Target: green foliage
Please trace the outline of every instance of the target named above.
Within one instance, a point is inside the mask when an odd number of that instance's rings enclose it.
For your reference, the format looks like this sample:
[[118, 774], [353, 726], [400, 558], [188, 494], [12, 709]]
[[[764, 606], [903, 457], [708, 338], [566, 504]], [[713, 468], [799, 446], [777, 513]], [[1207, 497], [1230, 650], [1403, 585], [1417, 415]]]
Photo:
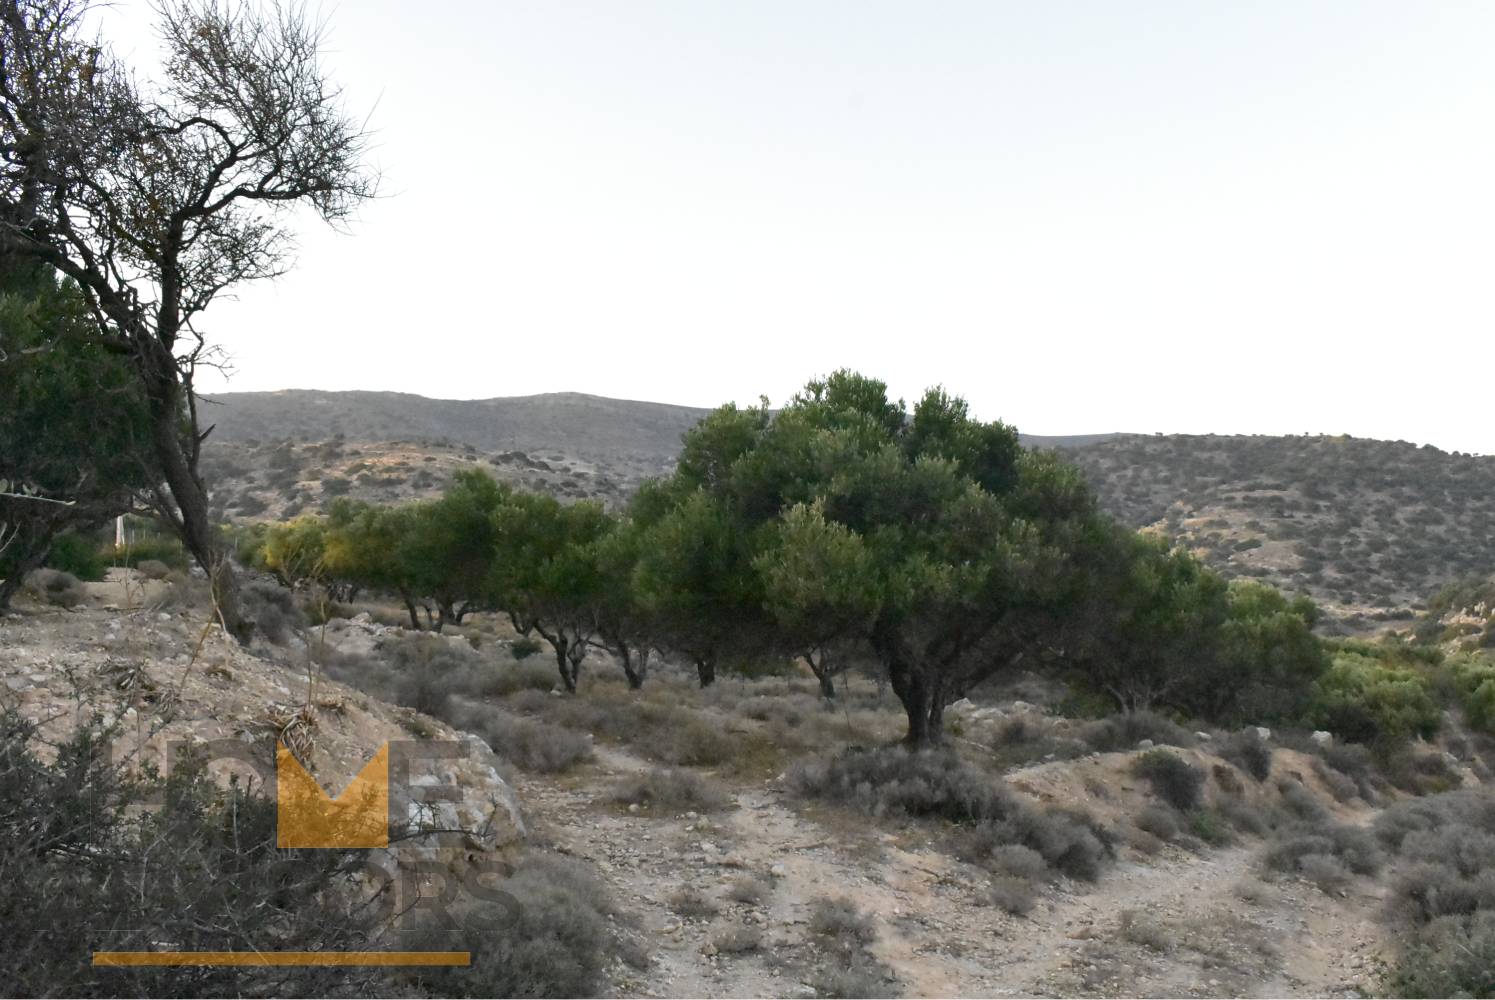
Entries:
[[1111, 527], [1096, 530], [1079, 557], [1083, 569], [1076, 588], [1075, 609], [1066, 628], [1072, 637], [1066, 657], [1076, 678], [1086, 688], [1107, 694], [1123, 711], [1155, 706], [1227, 724], [1284, 720], [1299, 717], [1317, 679], [1327, 667], [1327, 656], [1311, 629], [1319, 616], [1313, 604], [1302, 598], [1289, 600], [1274, 589], [1252, 581], [1227, 582], [1191, 555], [1168, 547], [1163, 540]]
[[1165, 750], [1155, 749], [1146, 752], [1137, 757], [1132, 766], [1132, 772], [1150, 782], [1155, 795], [1176, 809], [1187, 813], [1199, 805], [1205, 778], [1203, 771], [1175, 754]]
[[565, 506], [549, 496], [506, 493], [490, 514], [489, 531], [493, 549], [484, 587], [489, 600], [507, 613], [520, 631], [532, 630], [554, 648], [564, 687], [575, 692], [580, 668], [598, 624], [598, 611], [610, 583], [603, 575], [598, 546], [615, 524], [598, 503], [584, 501]]
[[902, 403], [888, 401], [884, 383], [845, 371], [811, 382], [783, 410], [720, 408], [686, 436], [682, 460], [673, 478], [641, 493], [631, 512], [646, 534], [635, 579], [642, 601], [658, 616], [667, 644], [696, 660], [704, 684], [729, 649], [741, 654], [768, 645], [808, 658], [825, 677], [835, 669], [824, 664], [849, 644], [866, 644], [883, 667], [908, 714], [913, 744], [939, 739], [943, 706], [1032, 644], [1040, 612], [1055, 601], [1066, 555], [1063, 524], [1093, 516], [1089, 495], [1078, 475], [1046, 458], [1021, 452], [1013, 428], [971, 419], [964, 402], [936, 388], [925, 395], [909, 416]]
[[287, 586], [322, 580], [327, 573], [326, 554], [328, 530], [323, 518], [306, 515], [288, 522], [273, 524], [266, 533], [260, 557], [264, 567], [275, 575]]
[[[186, 571], [189, 557], [179, 539], [156, 533], [137, 533], [126, 546], [110, 547], [104, 555], [110, 565], [134, 567], [145, 561], [153, 560], [164, 564], [173, 569]], [[231, 537], [230, 541], [241, 564], [262, 568], [240, 545], [240, 539], [257, 534], [256, 548], [263, 544], [263, 532], [269, 525], [258, 524], [245, 527]]]
[[97, 582], [103, 579], [108, 565], [99, 550], [97, 542], [89, 533], [70, 530], [61, 533], [54, 538], [44, 564], [50, 568], [66, 572], [83, 581]]
[[1409, 667], [1393, 665], [1392, 661], [1358, 652], [1340, 651], [1334, 657], [1329, 670], [1318, 682], [1308, 715], [1314, 725], [1332, 732], [1347, 741], [1367, 744], [1402, 741], [1412, 736], [1431, 737], [1439, 729], [1441, 714], [1432, 696], [1427, 676]]
[[1465, 654], [1448, 659], [1443, 667], [1453, 682], [1468, 725], [1472, 728], [1490, 734], [1495, 734], [1495, 662], [1486, 656]]
[[[107, 349], [79, 291], [71, 284], [59, 283], [49, 271], [0, 259], [0, 481], [6, 494], [0, 501], [0, 575], [0, 606], [4, 605], [24, 574], [44, 558], [56, 535], [69, 528], [87, 530], [126, 509], [132, 491], [154, 485], [148, 414], [126, 359]], [[75, 550], [62, 556], [78, 566]]]

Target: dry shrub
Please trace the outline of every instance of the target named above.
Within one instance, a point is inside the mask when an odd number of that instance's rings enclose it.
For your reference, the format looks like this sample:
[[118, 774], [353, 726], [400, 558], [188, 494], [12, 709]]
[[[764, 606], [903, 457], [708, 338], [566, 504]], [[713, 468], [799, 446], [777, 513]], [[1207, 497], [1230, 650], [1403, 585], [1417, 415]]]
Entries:
[[1034, 850], [1055, 868], [1074, 877], [1094, 879], [1113, 852], [1111, 838], [1091, 817], [1077, 810], [1054, 809], [1041, 813], [1015, 798], [1002, 781], [974, 769], [949, 750], [908, 751], [898, 746], [871, 751], [852, 750], [827, 760], [802, 761], [790, 771], [790, 786], [803, 796], [838, 802], [873, 816], [905, 816], [941, 819], [968, 830], [962, 838], [962, 854], [986, 863], [1000, 847], [1016, 843]]
[[1230, 795], [1221, 795], [1217, 801], [1216, 808], [1225, 819], [1238, 831], [1255, 836], [1265, 836], [1274, 826], [1273, 818], [1268, 812], [1241, 799]]
[[1358, 797], [1360, 793], [1359, 787], [1354, 780], [1338, 771], [1321, 758], [1314, 758], [1313, 763], [1314, 773], [1328, 789], [1337, 802], [1346, 803]]
[[1017, 844], [1005, 844], [991, 850], [989, 857], [993, 870], [1018, 879], [1037, 880], [1046, 877], [1049, 873], [1048, 865], [1043, 856], [1033, 849]]
[[1278, 785], [1281, 805], [1288, 814], [1300, 821], [1314, 825], [1328, 824], [1332, 822], [1328, 811], [1320, 801], [1301, 783], [1291, 780], [1282, 780]]
[[308, 622], [297, 603], [293, 592], [272, 580], [252, 580], [240, 590], [244, 613], [253, 621], [266, 640], [275, 645], [283, 645], [293, 633], [305, 628]]
[[989, 903], [1015, 916], [1025, 916], [1035, 907], [1037, 898], [1037, 891], [1033, 882], [1023, 878], [1004, 876], [992, 879], [987, 891], [987, 899]]
[[707, 812], [725, 809], [731, 806], [733, 800], [721, 786], [688, 771], [672, 768], [654, 770], [622, 781], [611, 793], [611, 802], [628, 805], [635, 804], [665, 812], [679, 813], [688, 811]]
[[816, 935], [859, 944], [867, 944], [874, 940], [876, 935], [871, 919], [861, 912], [854, 902], [846, 898], [830, 898], [826, 897], [815, 901], [812, 907], [808, 925], [810, 931]]
[[1308, 854], [1299, 858], [1297, 867], [1299, 876], [1315, 885], [1326, 894], [1339, 894], [1350, 881], [1350, 871], [1331, 854]]
[[614, 911], [604, 884], [590, 867], [574, 859], [535, 853], [523, 859], [515, 872], [496, 887], [506, 897], [500, 900], [471, 902], [453, 909], [458, 931], [454, 934], [436, 914], [419, 911], [411, 926], [398, 935], [402, 947], [414, 950], [448, 951], [459, 945], [473, 955], [469, 968], [419, 969], [403, 973], [408, 995], [494, 997], [555, 997], [600, 995], [607, 960], [619, 949], [608, 918]]
[[1170, 952], [1176, 943], [1168, 930], [1159, 920], [1141, 911], [1129, 909], [1121, 912], [1119, 924], [1119, 934], [1122, 939], [1160, 953]]
[[160, 581], [166, 579], [172, 571], [170, 566], [158, 559], [145, 559], [138, 562], [135, 567], [138, 573], [150, 580]]
[[891, 971], [873, 958], [867, 949], [877, 936], [872, 921], [850, 900], [843, 898], [820, 898], [812, 906], [808, 927], [826, 958], [826, 964], [812, 975], [809, 981], [822, 995], [838, 997], [883, 997], [897, 995], [897, 990], [889, 988], [895, 981]]
[[734, 925], [719, 932], [711, 938], [711, 943], [719, 954], [735, 955], [756, 951], [761, 948], [763, 940], [762, 932], [756, 927], [745, 925]]
[[1236, 766], [1259, 782], [1266, 780], [1270, 773], [1274, 750], [1251, 728], [1230, 735], [1211, 745], [1218, 755]]
[[671, 895], [669, 902], [671, 910], [681, 917], [689, 919], [708, 919], [718, 914], [721, 910], [716, 904], [696, 888], [684, 888]]
[[495, 753], [525, 770], [541, 773], [559, 773], [592, 757], [592, 742], [586, 735], [536, 720], [522, 718], [496, 707], [467, 705], [451, 720], [456, 727], [480, 736]]
[[771, 894], [773, 886], [770, 880], [759, 876], [745, 875], [734, 879], [729, 886], [727, 892], [728, 899], [740, 903], [752, 905], [760, 904]]
[[1143, 740], [1152, 740], [1155, 744], [1188, 748], [1195, 746], [1198, 741], [1192, 733], [1170, 720], [1153, 712], [1143, 710], [1109, 717], [1086, 725], [1081, 733], [1081, 739], [1097, 752], [1112, 752], [1133, 750]]
[[1489, 997], [1495, 994], [1495, 983], [1491, 970], [1495, 970], [1495, 911], [1485, 910], [1471, 915], [1440, 917], [1418, 930], [1408, 943], [1399, 959], [1388, 969], [1383, 985], [1386, 995], [1413, 998], [1463, 997]]
[[70, 573], [54, 569], [43, 568], [34, 570], [27, 575], [25, 581], [25, 589], [39, 599], [50, 605], [70, 608], [87, 602], [87, 596], [80, 581]]
[[1144, 808], [1133, 821], [1135, 826], [1165, 842], [1174, 839], [1180, 831], [1177, 813], [1170, 807], [1159, 804], [1153, 804]]

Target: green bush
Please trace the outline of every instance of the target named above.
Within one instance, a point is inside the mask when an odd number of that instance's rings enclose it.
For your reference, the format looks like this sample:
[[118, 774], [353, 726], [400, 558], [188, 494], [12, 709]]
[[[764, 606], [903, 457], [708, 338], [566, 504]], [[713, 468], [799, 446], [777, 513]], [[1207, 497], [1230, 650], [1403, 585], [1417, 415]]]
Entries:
[[515, 659], [521, 661], [540, 652], [543, 647], [538, 641], [526, 636], [514, 639], [510, 647], [511, 653]]
[[54, 538], [45, 563], [47, 567], [68, 573], [82, 581], [95, 582], [103, 580], [108, 564], [99, 550], [97, 543], [85, 533], [66, 531]]
[[1148, 781], [1157, 797], [1182, 812], [1189, 812], [1199, 805], [1205, 778], [1204, 771], [1174, 754], [1164, 750], [1156, 749], [1142, 754], [1133, 763], [1132, 772]]
[[1467, 724], [1474, 729], [1495, 735], [1495, 663], [1486, 657], [1465, 655], [1445, 661], [1445, 670], [1452, 681], [1465, 715]]
[[1432, 696], [1428, 679], [1421, 673], [1407, 667], [1394, 666], [1386, 660], [1354, 652], [1342, 651], [1334, 657], [1330, 670], [1318, 681], [1308, 717], [1315, 726], [1333, 732], [1341, 739], [1364, 744], [1400, 742], [1413, 736], [1432, 737], [1439, 728], [1441, 713]]
[[113, 565], [135, 568], [144, 560], [154, 560], [165, 564], [170, 568], [182, 570], [187, 569], [190, 559], [181, 542], [177, 539], [159, 536], [149, 536], [136, 539], [127, 545], [110, 547], [103, 556]]

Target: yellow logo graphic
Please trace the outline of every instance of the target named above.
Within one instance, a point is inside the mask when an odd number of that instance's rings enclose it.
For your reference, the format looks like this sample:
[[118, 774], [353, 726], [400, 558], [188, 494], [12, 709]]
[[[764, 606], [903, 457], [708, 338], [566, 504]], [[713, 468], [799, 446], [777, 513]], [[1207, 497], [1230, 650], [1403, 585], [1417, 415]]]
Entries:
[[331, 798], [284, 744], [277, 741], [277, 846], [281, 848], [382, 848], [388, 846], [389, 784], [389, 747], [386, 743], [336, 798]]

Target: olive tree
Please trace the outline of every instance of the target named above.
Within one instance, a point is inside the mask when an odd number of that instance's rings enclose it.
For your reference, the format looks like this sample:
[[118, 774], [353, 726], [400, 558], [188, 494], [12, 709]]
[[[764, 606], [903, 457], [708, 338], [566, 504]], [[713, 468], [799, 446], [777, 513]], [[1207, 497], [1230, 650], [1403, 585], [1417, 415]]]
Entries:
[[156, 6], [166, 60], [155, 78], [139, 78], [86, 30], [90, 0], [0, 0], [0, 252], [24, 255], [53, 268], [75, 282], [108, 347], [128, 359], [146, 401], [154, 460], [167, 487], [155, 497], [156, 506], [211, 578], [217, 607], [230, 633], [248, 638], [225, 545], [210, 522], [207, 492], [198, 465], [207, 433], [199, 419], [194, 376], [215, 354], [200, 319], [217, 296], [239, 284], [283, 274], [291, 264], [290, 218], [302, 206], [332, 223], [344, 222], [377, 185], [364, 163], [368, 136], [360, 120], [350, 117], [322, 65], [322, 30], [299, 5], [220, 4], [214, 0], [160, 0]]
[[613, 523], [599, 503], [585, 501], [566, 506], [551, 497], [532, 494], [514, 494], [492, 514], [495, 551], [488, 583], [493, 602], [508, 614], [516, 629], [524, 634], [534, 631], [552, 647], [564, 688], [574, 694], [579, 681], [581, 665], [588, 653], [598, 625], [598, 607], [605, 586], [597, 556], [597, 544], [609, 531]]
[[702, 664], [756, 637], [781, 651], [807, 654], [820, 675], [836, 669], [824, 654], [861, 643], [877, 658], [908, 715], [908, 743], [919, 746], [941, 740], [944, 707], [996, 672], [1010, 667], [1040, 641], [1035, 626], [1062, 595], [1074, 526], [1095, 518], [1093, 499], [1076, 472], [1022, 450], [1012, 427], [971, 418], [965, 402], [937, 388], [923, 395], [911, 412], [878, 381], [845, 371], [811, 382], [782, 411], [719, 409], [689, 434], [676, 476], [640, 499], [654, 520], [636, 578], [641, 592], [666, 620], [671, 644]]

